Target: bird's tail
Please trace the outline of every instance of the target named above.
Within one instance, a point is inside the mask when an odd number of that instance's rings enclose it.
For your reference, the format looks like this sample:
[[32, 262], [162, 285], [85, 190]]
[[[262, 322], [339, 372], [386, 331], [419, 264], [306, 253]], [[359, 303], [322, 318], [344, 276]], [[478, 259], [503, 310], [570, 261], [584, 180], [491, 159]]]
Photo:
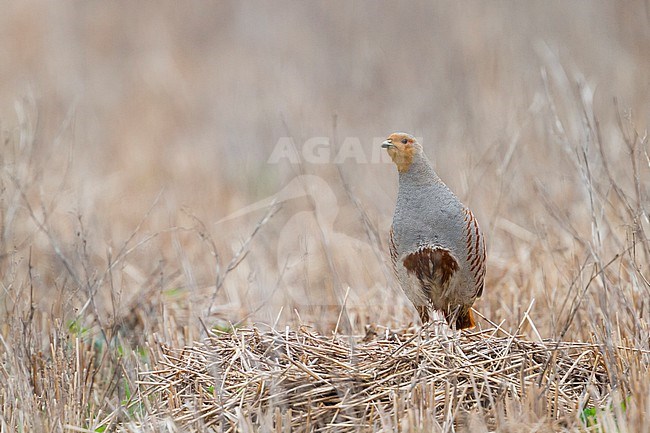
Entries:
[[458, 330], [470, 328], [475, 328], [475, 323], [473, 315], [471, 309], [466, 310], [460, 310], [456, 318], [456, 329]]

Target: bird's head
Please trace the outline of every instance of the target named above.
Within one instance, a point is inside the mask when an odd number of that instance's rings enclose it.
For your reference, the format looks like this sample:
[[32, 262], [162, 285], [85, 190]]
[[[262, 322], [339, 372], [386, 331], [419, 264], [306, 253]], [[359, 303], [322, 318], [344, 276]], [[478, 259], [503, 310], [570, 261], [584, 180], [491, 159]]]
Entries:
[[413, 161], [414, 157], [422, 152], [422, 147], [412, 135], [400, 132], [395, 132], [388, 137], [382, 144], [382, 148], [386, 148], [389, 155], [393, 161], [397, 166], [399, 172], [404, 172], [408, 170]]

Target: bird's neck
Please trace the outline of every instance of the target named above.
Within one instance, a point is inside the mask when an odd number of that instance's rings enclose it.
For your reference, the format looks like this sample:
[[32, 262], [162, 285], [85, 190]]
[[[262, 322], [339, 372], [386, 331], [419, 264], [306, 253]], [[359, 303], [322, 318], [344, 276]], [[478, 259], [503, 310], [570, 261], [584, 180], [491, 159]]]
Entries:
[[433, 182], [442, 182], [433, 169], [427, 157], [423, 153], [419, 153], [414, 156], [410, 165], [406, 170], [399, 170], [399, 178], [400, 184], [405, 183], [413, 184], [416, 183], [421, 183], [430, 184]]

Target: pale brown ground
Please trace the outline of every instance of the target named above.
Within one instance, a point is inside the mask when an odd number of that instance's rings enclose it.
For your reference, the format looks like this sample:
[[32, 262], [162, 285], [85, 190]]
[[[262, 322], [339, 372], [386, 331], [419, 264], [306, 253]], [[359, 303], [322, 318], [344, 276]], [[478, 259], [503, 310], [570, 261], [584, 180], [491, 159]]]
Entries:
[[[34, 2], [3, 3], [0, 29], [0, 431], [95, 431], [107, 419], [124, 423], [146, 416], [146, 411], [120, 411], [120, 403], [137, 392], [136, 373], [149, 368], [157, 341], [177, 347], [204, 338], [206, 328], [263, 324], [296, 328], [301, 322], [326, 335], [333, 331], [362, 335], [367, 324], [401, 329], [418, 316], [394, 282], [388, 264], [387, 236], [397, 187], [395, 168], [389, 163], [332, 163], [341, 145], [358, 142], [369, 159], [385, 134], [401, 129], [417, 135], [440, 175], [479, 218], [488, 240], [488, 269], [485, 292], [475, 309], [507, 330], [519, 329], [525, 338], [591, 342], [602, 348], [613, 383], [620, 384], [629, 403], [624, 413], [617, 407], [602, 416], [606, 431], [646, 431], [642, 414], [650, 409], [647, 355], [623, 359], [618, 345], [648, 351], [648, 195], [650, 176], [646, 130], [650, 116], [650, 6], [647, 1], [605, 4], [570, 2], [413, 3], [406, 9], [394, 3], [348, 2], [279, 4], [275, 2], [166, 5]], [[312, 137], [329, 137], [331, 157], [324, 163], [267, 163], [281, 137], [291, 137], [300, 153]], [[266, 208], [217, 224], [224, 217], [281, 191], [290, 199], [250, 238]], [[504, 431], [527, 431], [552, 425], [523, 407], [498, 428]], [[309, 246], [309, 271], [286, 264], [301, 257]], [[300, 173], [312, 175], [296, 189], [286, 188]], [[304, 184], [315, 189], [312, 198], [296, 197]], [[132, 431], [160, 431], [146, 421]], [[97, 375], [82, 376], [93, 365]]]

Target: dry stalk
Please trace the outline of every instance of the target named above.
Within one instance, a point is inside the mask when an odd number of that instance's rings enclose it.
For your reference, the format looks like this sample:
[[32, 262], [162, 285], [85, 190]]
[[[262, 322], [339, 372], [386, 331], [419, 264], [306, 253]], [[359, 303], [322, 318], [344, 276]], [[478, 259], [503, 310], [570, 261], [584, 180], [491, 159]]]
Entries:
[[[498, 424], [498, 410], [507, 410], [509, 401], [526, 402], [531, 392], [549, 408], [547, 416], [566, 425], [575, 422], [579, 404], [599, 405], [607, 398], [609, 390], [603, 357], [598, 346], [590, 343], [551, 341], [532, 342], [516, 335], [505, 335], [495, 327], [450, 338], [430, 335], [427, 329], [384, 330], [375, 341], [365, 341], [357, 337], [336, 335], [332, 338], [320, 335], [307, 328], [262, 331], [254, 327], [235, 330], [231, 333], [215, 332], [201, 343], [180, 349], [161, 345], [158, 358], [151, 370], [141, 373], [140, 394], [133, 404], [149, 403], [153, 408], [149, 421], [170, 416], [180, 425], [197, 425], [198, 421], [215, 431], [239, 431], [243, 418], [258, 424], [268, 418], [274, 419], [276, 430], [290, 423], [293, 431], [361, 431], [400, 425], [410, 418], [430, 415], [429, 419], [448, 431], [467, 414], [481, 414], [489, 427]], [[553, 364], [549, 375], [548, 362]], [[593, 401], [596, 394], [602, 400]]]

